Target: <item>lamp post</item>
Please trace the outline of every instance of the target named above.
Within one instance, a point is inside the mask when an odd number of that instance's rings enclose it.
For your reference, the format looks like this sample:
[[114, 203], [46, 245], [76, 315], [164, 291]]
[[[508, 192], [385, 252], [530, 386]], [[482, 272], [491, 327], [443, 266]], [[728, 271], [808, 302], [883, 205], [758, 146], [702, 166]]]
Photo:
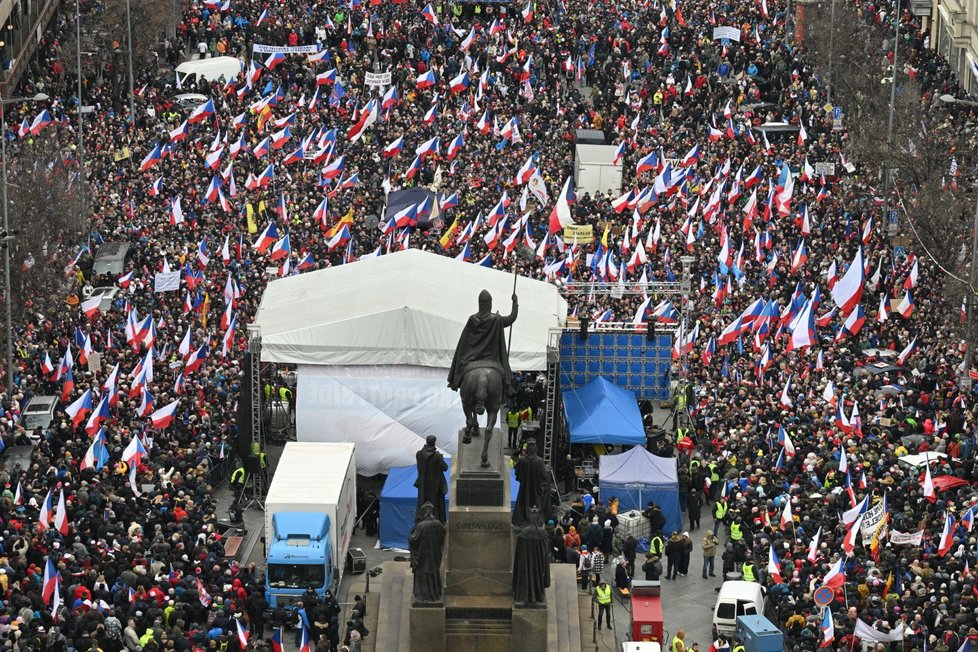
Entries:
[[134, 126], [135, 122], [134, 87], [132, 53], [133, 47], [132, 40], [131, 21], [130, 0], [126, 0], [127, 39], [128, 73], [130, 119]]
[[[682, 331], [684, 337], [688, 337], [690, 325], [688, 320], [690, 309], [689, 309], [691, 289], [692, 269], [692, 264], [695, 260], [693, 256], [687, 255], [679, 257], [683, 267], [680, 287], [682, 294]], [[688, 375], [688, 371], [687, 358], [683, 342], [680, 342], [681, 352], [680, 361], [681, 367], [680, 372], [681, 378], [685, 379]]]
[[83, 105], [82, 96], [83, 90], [81, 56], [81, 25], [80, 0], [76, 0], [76, 49], [78, 112], [78, 155], [79, 165], [78, 180], [79, 184], [78, 221], [79, 234], [85, 236], [85, 243], [88, 239], [85, 230], [86, 198], [85, 194], [84, 171], [84, 144], [83, 121]]
[[[974, 308], [976, 275], [978, 271], [978, 191], [976, 191], [976, 203], [973, 226], [973, 233], [967, 293], [966, 316], [966, 344], [964, 364], [964, 369], [961, 379], [961, 384], [966, 390], [970, 390], [972, 385], [970, 373], [973, 355], [972, 339], [974, 335], [974, 320], [975, 312]], [[940, 101], [949, 104], [959, 104], [978, 108], [978, 102], [962, 100], [948, 94], [944, 94], [939, 97]]]
[[9, 399], [13, 394], [13, 380], [14, 382], [12, 308], [13, 296], [10, 272], [10, 243], [13, 238], [10, 232], [8, 210], [8, 188], [6, 143], [7, 139], [6, 106], [10, 104], [25, 102], [40, 102], [50, 98], [45, 94], [39, 93], [32, 97], [0, 98], [0, 154], [2, 170], [2, 204], [3, 236], [2, 241], [5, 283], [6, 288], [5, 314], [7, 373], [6, 389]]

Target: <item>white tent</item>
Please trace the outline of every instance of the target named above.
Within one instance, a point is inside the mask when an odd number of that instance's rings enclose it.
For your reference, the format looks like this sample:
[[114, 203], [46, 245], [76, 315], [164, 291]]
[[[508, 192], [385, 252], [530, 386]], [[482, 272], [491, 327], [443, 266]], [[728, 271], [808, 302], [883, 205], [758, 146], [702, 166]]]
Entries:
[[[507, 315], [513, 286], [513, 274], [414, 249], [269, 282], [255, 318], [262, 340], [262, 361], [298, 364], [297, 411], [297, 434], [299, 441], [355, 441], [359, 473], [385, 473], [390, 466], [409, 465], [428, 434], [437, 435], [440, 447], [454, 455], [458, 430], [463, 423], [458, 395], [447, 388], [447, 374], [459, 336], [468, 316], [476, 311], [478, 293], [485, 288], [494, 296], [494, 309]], [[568, 306], [553, 285], [520, 276], [517, 287], [521, 312], [513, 328], [510, 363], [514, 371], [545, 369], [549, 330], [562, 324]]]

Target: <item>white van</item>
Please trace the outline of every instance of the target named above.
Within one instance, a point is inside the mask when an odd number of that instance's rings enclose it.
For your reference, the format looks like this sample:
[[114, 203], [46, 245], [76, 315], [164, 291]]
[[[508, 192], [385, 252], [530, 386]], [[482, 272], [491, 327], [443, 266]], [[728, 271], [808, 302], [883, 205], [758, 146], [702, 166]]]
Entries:
[[731, 637], [736, 633], [737, 616], [750, 615], [763, 615], [765, 601], [763, 587], [760, 583], [738, 580], [724, 581], [719, 591], [714, 610], [713, 624], [715, 633], [721, 633]]
[[176, 76], [177, 88], [182, 89], [186, 84], [195, 85], [201, 79], [211, 82], [218, 81], [223, 77], [225, 81], [237, 78], [242, 69], [242, 62], [234, 57], [223, 56], [205, 59], [186, 61], [178, 65], [175, 70]]

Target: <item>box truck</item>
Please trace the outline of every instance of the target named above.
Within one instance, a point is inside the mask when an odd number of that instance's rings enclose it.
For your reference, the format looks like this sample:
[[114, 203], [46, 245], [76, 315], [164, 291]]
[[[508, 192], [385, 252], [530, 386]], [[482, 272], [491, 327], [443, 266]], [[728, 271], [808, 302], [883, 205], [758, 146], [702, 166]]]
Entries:
[[744, 615], [737, 618], [736, 636], [741, 642], [746, 652], [780, 652], [784, 649], [783, 644], [783, 634], [774, 624], [762, 615]]
[[284, 448], [265, 499], [266, 597], [271, 609], [282, 606], [291, 609], [310, 586], [322, 600], [327, 589], [337, 590], [356, 518], [356, 468], [353, 443], [289, 442]]

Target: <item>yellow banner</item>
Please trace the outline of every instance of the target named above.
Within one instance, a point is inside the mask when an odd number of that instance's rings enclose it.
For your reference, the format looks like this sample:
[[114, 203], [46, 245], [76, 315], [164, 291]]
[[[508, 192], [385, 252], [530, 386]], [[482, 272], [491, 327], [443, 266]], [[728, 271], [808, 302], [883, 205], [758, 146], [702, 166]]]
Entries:
[[564, 230], [563, 238], [565, 243], [569, 245], [573, 244], [576, 236], [576, 242], [580, 245], [593, 243], [594, 237], [593, 225], [567, 225]]

